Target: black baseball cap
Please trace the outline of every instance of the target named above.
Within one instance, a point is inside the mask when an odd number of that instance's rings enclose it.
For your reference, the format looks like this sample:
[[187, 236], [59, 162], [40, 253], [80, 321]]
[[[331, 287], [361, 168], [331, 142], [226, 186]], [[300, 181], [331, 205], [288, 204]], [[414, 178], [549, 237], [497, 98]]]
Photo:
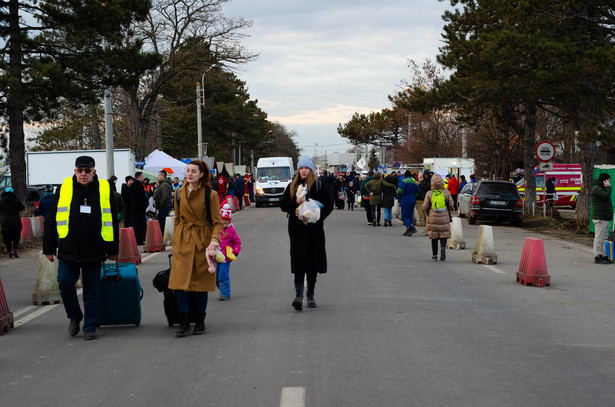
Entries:
[[95, 166], [95, 161], [92, 157], [88, 156], [81, 156], [76, 159], [75, 163], [75, 167], [87, 167], [94, 168]]

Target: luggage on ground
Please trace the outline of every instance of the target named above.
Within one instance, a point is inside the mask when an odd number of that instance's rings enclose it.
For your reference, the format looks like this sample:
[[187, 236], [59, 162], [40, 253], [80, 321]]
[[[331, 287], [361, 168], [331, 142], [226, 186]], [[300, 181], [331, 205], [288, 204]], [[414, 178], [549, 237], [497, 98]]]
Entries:
[[103, 263], [101, 269], [100, 302], [98, 321], [98, 326], [109, 325], [134, 324], [139, 327], [141, 320], [141, 306], [140, 302], [143, 296], [143, 290], [140, 284], [135, 263], [120, 263], [116, 262], [113, 264]]
[[[167, 318], [168, 326], [171, 327], [175, 324], [180, 324], [180, 317], [179, 308], [175, 291], [168, 288], [168, 285], [171, 268], [168, 268], [157, 273], [153, 280], [153, 285], [159, 292], [163, 292], [164, 296], [163, 302], [165, 314]], [[189, 321], [192, 323], [196, 322], [196, 292], [189, 292]], [[168, 254], [170, 267], [171, 266], [172, 254]]]

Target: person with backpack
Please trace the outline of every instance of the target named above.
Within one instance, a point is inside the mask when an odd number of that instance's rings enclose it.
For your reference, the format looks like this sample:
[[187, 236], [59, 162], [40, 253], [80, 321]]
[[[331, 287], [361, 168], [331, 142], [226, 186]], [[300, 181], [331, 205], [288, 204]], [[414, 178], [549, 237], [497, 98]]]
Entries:
[[413, 223], [414, 210], [416, 203], [416, 198], [419, 193], [419, 186], [412, 176], [410, 170], [405, 170], [404, 177], [398, 184], [397, 194], [400, 198], [399, 202], [401, 209], [402, 220], [407, 229], [403, 234], [403, 236], [411, 236], [417, 231]]
[[[286, 187], [281, 200], [281, 210], [288, 214], [288, 230], [290, 241], [290, 249], [291, 271], [294, 276], [295, 297], [291, 304], [296, 311], [301, 311], [304, 291], [304, 281], [307, 280], [307, 308], [317, 308], [314, 297], [314, 293], [317, 275], [327, 273], [327, 262], [325, 244], [324, 221], [333, 210], [334, 205], [330, 187], [326, 187], [321, 180], [317, 180], [313, 171], [314, 167], [311, 156], [300, 156], [297, 166], [298, 171], [291, 184]], [[320, 202], [323, 206], [320, 210], [320, 219], [315, 223], [304, 223], [297, 215], [295, 210], [308, 199]], [[298, 190], [301, 184], [307, 192], [305, 197], [298, 196]]]
[[454, 203], [450, 193], [444, 186], [444, 182], [442, 178], [439, 174], [434, 174], [431, 178], [431, 190], [426, 193], [423, 207], [428, 217], [428, 225], [427, 223], [428, 236], [432, 241], [432, 261], [437, 261], [438, 247], [439, 242], [441, 249], [440, 260], [445, 262], [446, 256], [445, 252], [447, 239], [451, 237], [450, 227], [451, 213], [454, 207]]
[[[207, 254], [208, 250], [213, 251], [220, 246], [223, 227], [217, 193], [212, 190], [210, 183], [210, 172], [206, 163], [200, 160], [193, 160], [187, 165], [186, 174], [186, 181], [176, 193], [174, 203], [175, 218], [172, 245], [172, 265], [169, 280], [168, 288], [176, 291], [177, 300], [180, 314], [180, 327], [175, 333], [175, 337], [184, 337], [191, 334], [196, 335], [205, 333], [205, 322], [208, 298], [208, 292], [216, 291], [216, 274], [208, 271], [208, 265]], [[189, 292], [196, 292], [196, 306], [197, 318], [194, 329], [190, 330], [189, 309]]]

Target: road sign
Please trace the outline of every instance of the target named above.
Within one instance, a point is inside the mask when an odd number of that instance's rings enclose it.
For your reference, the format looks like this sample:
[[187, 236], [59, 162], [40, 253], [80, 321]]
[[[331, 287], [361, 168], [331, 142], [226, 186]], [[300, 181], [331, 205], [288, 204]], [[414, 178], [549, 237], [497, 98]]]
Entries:
[[537, 159], [543, 162], [547, 162], [552, 161], [555, 157], [556, 152], [555, 147], [552, 143], [547, 141], [544, 141], [537, 144], [535, 152]]
[[541, 172], [552, 171], [553, 169], [553, 162], [551, 161], [547, 162], [542, 162], [539, 164], [539, 168]]
[[394, 161], [396, 162], [393, 162], [392, 168], [397, 169], [399, 169], [401, 167], [401, 163], [398, 161]]

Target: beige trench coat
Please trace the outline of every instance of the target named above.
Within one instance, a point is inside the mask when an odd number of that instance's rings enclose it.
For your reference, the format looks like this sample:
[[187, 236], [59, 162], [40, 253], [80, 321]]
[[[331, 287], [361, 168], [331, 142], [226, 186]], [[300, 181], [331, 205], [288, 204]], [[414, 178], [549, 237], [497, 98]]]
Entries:
[[194, 190], [188, 195], [187, 184], [180, 188], [179, 208], [177, 199], [174, 203], [175, 217], [172, 245], [173, 259], [168, 288], [175, 290], [194, 291], [203, 292], [216, 290], [216, 274], [208, 272], [208, 265], [206, 257], [206, 249], [211, 241], [212, 237], [220, 241], [222, 229], [223, 229], [217, 192], [211, 190], [209, 208], [213, 225], [210, 225], [206, 215], [205, 206], [205, 189], [200, 187]]
[[[431, 190], [426, 193], [423, 205], [425, 212], [428, 216], [427, 224], [428, 238], [433, 239], [445, 238], [447, 239], [451, 237], [450, 226], [450, 216], [454, 206], [454, 202], [450, 193], [448, 190], [444, 189], [444, 183], [442, 178], [439, 174], [434, 174], [431, 179]], [[432, 210], [431, 205], [431, 198], [435, 189], [441, 189], [444, 195], [446, 204], [446, 210], [440, 212]]]

